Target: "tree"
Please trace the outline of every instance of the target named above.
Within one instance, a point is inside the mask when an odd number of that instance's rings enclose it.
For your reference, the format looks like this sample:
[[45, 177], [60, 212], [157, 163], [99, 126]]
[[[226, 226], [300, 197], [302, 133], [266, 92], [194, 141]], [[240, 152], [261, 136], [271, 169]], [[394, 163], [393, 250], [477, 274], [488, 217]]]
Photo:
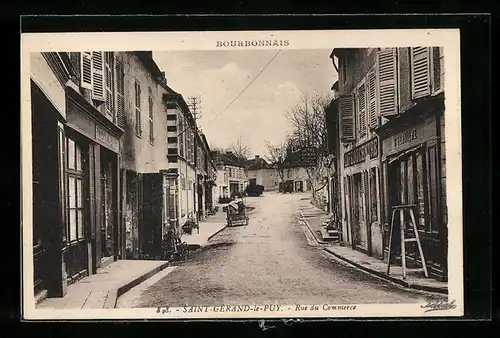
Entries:
[[325, 186], [325, 178], [332, 159], [328, 152], [326, 111], [331, 99], [325, 95], [318, 94], [311, 98], [305, 93], [303, 93], [298, 103], [287, 112], [286, 116], [292, 126], [293, 131], [290, 137], [290, 149], [293, 151], [302, 151], [307, 149], [313, 153], [314, 161], [314, 165], [305, 167], [310, 183], [311, 181], [313, 199], [317, 198], [315, 194]]
[[245, 144], [240, 136], [235, 142], [231, 143], [227, 150], [231, 152], [237, 157], [239, 162], [240, 162], [240, 165], [245, 166], [246, 162], [249, 157], [251, 153], [249, 146]]
[[268, 153], [266, 160], [271, 164], [278, 174], [281, 183], [284, 181], [284, 177], [285, 161], [287, 155], [289, 142], [288, 143], [288, 136], [285, 140], [278, 144], [274, 145], [267, 141], [265, 141], [266, 146]]

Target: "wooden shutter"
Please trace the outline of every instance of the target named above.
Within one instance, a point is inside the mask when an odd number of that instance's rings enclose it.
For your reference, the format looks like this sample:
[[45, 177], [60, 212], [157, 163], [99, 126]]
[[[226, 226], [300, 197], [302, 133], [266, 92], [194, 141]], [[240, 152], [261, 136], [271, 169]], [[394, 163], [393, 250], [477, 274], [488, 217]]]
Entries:
[[92, 89], [92, 57], [91, 52], [81, 52], [81, 63], [80, 61], [81, 69], [80, 73], [81, 75], [81, 87], [83, 88]]
[[125, 111], [124, 88], [124, 70], [122, 61], [117, 61], [116, 64], [117, 87], [117, 123], [120, 128], [125, 129]]
[[367, 82], [367, 89], [368, 91], [367, 96], [368, 108], [367, 106], [369, 125], [370, 129], [374, 129], [378, 126], [377, 91], [377, 76], [376, 69], [372, 69], [368, 74], [366, 84]]
[[354, 99], [353, 95], [343, 95], [339, 97], [340, 103], [339, 107], [340, 109], [341, 128], [342, 134], [341, 139], [343, 142], [352, 141], [355, 139], [355, 126], [354, 121], [355, 123], [354, 114], [355, 110], [354, 109]]
[[380, 115], [385, 117], [395, 115], [398, 113], [397, 104], [397, 91], [396, 84], [397, 86], [396, 55], [396, 48], [390, 48], [388, 49], [383, 49], [378, 52], [377, 59], [377, 63], [379, 86], [379, 109]]
[[361, 137], [365, 135], [366, 135], [367, 123], [366, 103], [367, 99], [366, 92], [366, 87], [364, 81], [358, 88], [357, 103], [356, 108], [357, 106], [358, 116], [358, 120], [357, 118], [359, 136]]
[[403, 113], [413, 106], [414, 102], [412, 100], [411, 77], [411, 70], [410, 63], [411, 65], [410, 51], [410, 47], [399, 47], [398, 50], [398, 69], [399, 79], [398, 83], [399, 103], [399, 113]]
[[412, 93], [412, 98], [415, 99], [421, 98], [430, 95], [430, 55], [428, 47], [415, 47], [411, 49], [411, 67], [412, 79], [411, 83]]
[[439, 47], [434, 47], [430, 49], [432, 50], [432, 52], [431, 56], [432, 56], [432, 92], [434, 94], [442, 89], [443, 85], [442, 76], [443, 72], [442, 65], [442, 55], [441, 48]]
[[96, 100], [105, 101], [104, 88], [104, 57], [103, 52], [97, 52], [93, 51], [92, 54], [92, 98]]

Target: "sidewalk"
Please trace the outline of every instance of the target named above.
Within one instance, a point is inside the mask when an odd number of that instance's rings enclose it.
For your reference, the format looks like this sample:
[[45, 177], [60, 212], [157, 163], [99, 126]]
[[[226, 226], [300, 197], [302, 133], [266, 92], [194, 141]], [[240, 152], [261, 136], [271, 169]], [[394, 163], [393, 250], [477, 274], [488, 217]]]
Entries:
[[409, 273], [404, 281], [402, 277], [402, 266], [391, 265], [390, 275], [386, 275], [387, 267], [387, 263], [346, 246], [338, 244], [332, 244], [325, 241], [323, 235], [324, 230], [322, 224], [327, 217], [327, 213], [314, 207], [308, 200], [300, 200], [298, 206], [299, 212], [301, 218], [309, 228], [318, 243], [323, 245], [325, 251], [346, 262], [362, 270], [407, 288], [436, 293], [447, 294], [447, 283], [430, 278], [420, 277]]
[[61, 298], [48, 298], [40, 302], [36, 307], [40, 309], [106, 309], [115, 307], [117, 298], [122, 294], [169, 266], [167, 261], [124, 260], [120, 260], [112, 263], [104, 268], [99, 270], [95, 275], [88, 276], [68, 287], [67, 294]]
[[199, 222], [199, 234], [198, 229], [194, 229], [191, 235], [186, 234], [182, 234], [181, 239], [182, 242], [186, 242], [189, 246], [197, 248], [201, 247], [206, 246], [209, 240], [214, 236], [224, 229], [225, 229], [227, 225], [226, 220], [226, 214], [220, 210], [214, 215], [209, 216], [204, 220]]

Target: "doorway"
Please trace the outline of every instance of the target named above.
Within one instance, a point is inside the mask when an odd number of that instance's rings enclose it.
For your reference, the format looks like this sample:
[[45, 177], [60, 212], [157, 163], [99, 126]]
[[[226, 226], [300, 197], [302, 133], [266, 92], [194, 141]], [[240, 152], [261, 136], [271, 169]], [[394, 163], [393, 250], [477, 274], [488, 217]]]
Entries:
[[100, 152], [101, 178], [100, 176], [101, 198], [101, 218], [100, 222], [101, 242], [101, 268], [115, 260], [117, 256], [118, 244], [116, 192], [116, 155], [101, 147]]

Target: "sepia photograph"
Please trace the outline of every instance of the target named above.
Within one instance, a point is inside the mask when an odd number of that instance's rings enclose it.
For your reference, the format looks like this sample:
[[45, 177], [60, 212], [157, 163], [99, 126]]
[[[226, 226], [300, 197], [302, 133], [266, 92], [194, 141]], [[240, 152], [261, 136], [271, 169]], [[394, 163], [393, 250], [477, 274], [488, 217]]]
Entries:
[[463, 316], [463, 295], [459, 35], [457, 30], [339, 31], [112, 33], [22, 34], [23, 311], [25, 319], [167, 319]]

